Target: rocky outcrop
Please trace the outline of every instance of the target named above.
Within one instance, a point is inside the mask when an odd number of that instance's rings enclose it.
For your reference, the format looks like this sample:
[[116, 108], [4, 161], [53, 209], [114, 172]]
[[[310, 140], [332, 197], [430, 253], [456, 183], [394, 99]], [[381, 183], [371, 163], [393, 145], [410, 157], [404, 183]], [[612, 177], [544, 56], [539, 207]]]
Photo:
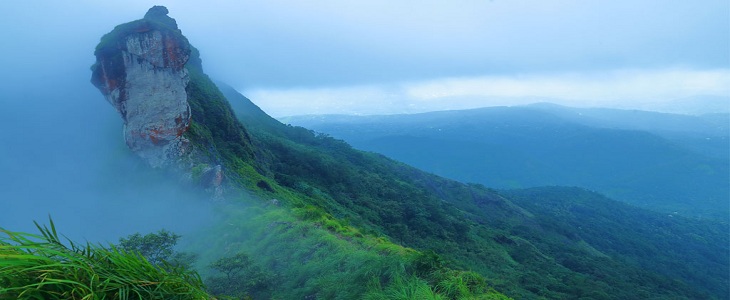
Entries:
[[183, 135], [189, 128], [191, 120], [191, 112], [186, 91], [189, 81], [189, 77], [185, 65], [190, 58], [191, 48], [187, 40], [181, 34], [174, 19], [167, 16], [168, 10], [161, 6], [156, 6], [149, 10], [143, 19], [117, 26], [113, 31], [103, 37], [95, 52], [97, 60], [93, 67], [92, 83], [100, 90], [107, 100], [120, 114], [124, 122], [124, 138], [128, 147], [154, 167], [161, 167], [173, 164], [190, 151], [190, 143]]
[[92, 82], [101, 92], [109, 103], [118, 111], [124, 122], [124, 138], [129, 148], [153, 167], [167, 169], [176, 173], [183, 179], [198, 185], [218, 198], [222, 196], [224, 188], [231, 179], [240, 180], [238, 172], [227, 173], [226, 170], [258, 169], [254, 146], [247, 130], [238, 120], [226, 98], [213, 81], [204, 73], [199, 53], [182, 34], [175, 20], [169, 17], [166, 7], [156, 6], [148, 11], [142, 19], [119, 25], [102, 37], [95, 50], [96, 62], [92, 67]]
[[217, 198], [221, 197], [223, 192], [222, 187], [223, 173], [221, 164], [214, 166], [208, 166], [202, 171], [200, 184], [207, 190], [212, 193], [213, 196]]

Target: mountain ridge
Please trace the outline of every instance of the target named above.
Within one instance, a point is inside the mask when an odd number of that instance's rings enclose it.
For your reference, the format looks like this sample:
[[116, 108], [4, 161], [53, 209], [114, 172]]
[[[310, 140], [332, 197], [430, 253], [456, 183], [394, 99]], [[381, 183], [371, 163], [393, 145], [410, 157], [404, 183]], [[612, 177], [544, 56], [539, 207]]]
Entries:
[[[386, 116], [308, 116], [283, 120], [344, 139], [360, 149], [379, 152], [434, 173], [463, 181], [481, 183], [498, 189], [548, 185], [582, 186], [600, 191], [620, 200], [669, 213], [677, 211], [685, 215], [726, 219], [728, 189], [723, 180], [728, 172], [729, 143], [726, 127], [716, 126], [717, 120], [703, 121], [703, 117], [698, 117], [647, 112], [573, 108], [542, 104], [537, 106], [497, 107], [460, 111], [449, 111], [410, 115]], [[634, 120], [628, 124], [622, 120], [649, 115], [648, 121]], [[686, 205], [687, 199], [694, 199], [692, 205]], [[730, 117], [721, 114], [718, 119]], [[685, 123], [676, 124], [677, 118]], [[590, 115], [598, 115], [606, 121]], [[692, 122], [701, 124], [683, 125]], [[652, 122], [658, 118], [663, 122]]]
[[[544, 223], [534, 220], [546, 220], [543, 218], [553, 218], [547, 216], [539, 211], [531, 210], [527, 210], [500, 194], [488, 191], [487, 195], [493, 195], [484, 198], [469, 196], [473, 192], [485, 189], [477, 185], [468, 185], [454, 182], [450, 184], [448, 180], [438, 179], [432, 175], [413, 170], [406, 173], [400, 173], [407, 177], [422, 183], [427, 188], [444, 200], [454, 204], [461, 210], [468, 213], [464, 214], [469, 218], [478, 224], [476, 228], [470, 225], [472, 231], [481, 231], [474, 229], [483, 226], [488, 227], [495, 231], [488, 234], [491, 238], [492, 242], [498, 242], [490, 247], [497, 249], [505, 247], [513, 249], [507, 251], [512, 258], [519, 256], [522, 251], [528, 251], [520, 248], [523, 244], [514, 241], [525, 241], [529, 244], [540, 245], [537, 252], [527, 252], [539, 256], [545, 254], [537, 254], [543, 251], [552, 251], [547, 249], [554, 249], [554, 247], [565, 247], [554, 244], [556, 241], [545, 240], [537, 237], [541, 235], [554, 237], [557, 241], [568, 238], [564, 235], [574, 229], [566, 229], [562, 227], [553, 228], [549, 223]], [[292, 130], [302, 132], [309, 132], [308, 135], [316, 137], [316, 133], [300, 128], [275, 122], [271, 117], [260, 115], [264, 119], [263, 124], [257, 124], [257, 118], [251, 116], [250, 112], [245, 112], [239, 111], [238, 113], [248, 128], [252, 128], [254, 135], [256, 135], [254, 128], [258, 127], [261, 128], [271, 125], [276, 127], [280, 130]], [[231, 88], [221, 88], [231, 102], [234, 109], [239, 108], [256, 106], [251, 101], [241, 95]], [[601, 252], [579, 240], [571, 242], [575, 244], [571, 250], [566, 249], [560, 250], [569, 253], [594, 253]], [[461, 193], [461, 200], [444, 198], [446, 196], [455, 192], [448, 187], [453, 185], [472, 188], [471, 193], [468, 189]], [[530, 298], [534, 297], [531, 293], [545, 288], [543, 287], [531, 292], [527, 292], [514, 290], [507, 288], [508, 295]], [[461, 253], [461, 250], [451, 248], [448, 250], [435, 250], [439, 253], [452, 253], [449, 257], [456, 257], [455, 253]], [[473, 258], [467, 259], [463, 257], [461, 258], [471, 262], [468, 264], [473, 268], [480, 264], [476, 262], [480, 260], [484, 261], [484, 258]], [[389, 232], [388, 235], [401, 242], [409, 243], [409, 240]], [[325, 135], [319, 134], [325, 141], [329, 141], [341, 145], [342, 142], [333, 140]], [[656, 219], [659, 220], [668, 216], [654, 213], [648, 213]], [[558, 293], [546, 297], [551, 298], [557, 298], [564, 297], [567, 295]], [[714, 229], [715, 234], [722, 235], [722, 226], [719, 225], [720, 229]], [[546, 230], [550, 232], [536, 233], [534, 228], [544, 228], [537, 231]], [[564, 195], [567, 199], [571, 199], [573, 191]], [[615, 215], [610, 218], [618, 222], [621, 217]], [[467, 248], [471, 248], [467, 242], [463, 241], [462, 247]], [[617, 297], [626, 297], [626, 295], [618, 296], [618, 292], [614, 291]], [[635, 210], [636, 208], [626, 206], [630, 210]], [[618, 265], [611, 263], [611, 265], [618, 269]], [[246, 103], [237, 104], [236, 101], [242, 101]], [[456, 263], [466, 268], [469, 265], [463, 265]], [[709, 223], [704, 225], [698, 225], [701, 227], [709, 225]], [[266, 114], [260, 110], [256, 110], [260, 113]], [[325, 142], [324, 144], [325, 148], [329, 148]], [[555, 231], [563, 233], [558, 233], [556, 238]], [[328, 193], [332, 195], [337, 195], [337, 193]], [[675, 218], [682, 219], [681, 215]], [[723, 263], [717, 263], [716, 267]], [[603, 260], [602, 264], [608, 263]], [[483, 232], [478, 235], [487, 234]], [[543, 240], [541, 243], [536, 240]], [[657, 251], [653, 253], [658, 255]], [[543, 296], [549, 295], [549, 292]], [[467, 253], [466, 257], [470, 257]], [[505, 201], [498, 199], [505, 199]], [[521, 280], [528, 280], [524, 278]], [[632, 297], [639, 297], [635, 295]]]

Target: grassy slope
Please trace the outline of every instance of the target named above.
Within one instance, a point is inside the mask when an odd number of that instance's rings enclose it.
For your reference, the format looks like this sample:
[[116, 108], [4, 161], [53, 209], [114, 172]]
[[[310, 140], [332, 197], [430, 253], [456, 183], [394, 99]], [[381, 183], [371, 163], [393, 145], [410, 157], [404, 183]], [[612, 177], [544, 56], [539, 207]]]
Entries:
[[[217, 245], [208, 251], [220, 255], [245, 250], [280, 274], [278, 286], [287, 287], [273, 294], [281, 298], [301, 298], [309, 296], [346, 299], [358, 298], [367, 295], [376, 298], [395, 290], [404, 291], [409, 284], [421, 293], [455, 298], [460, 296], [504, 297], [489, 288], [476, 273], [454, 271], [417, 251], [394, 244], [381, 234], [386, 231], [380, 226], [390, 222], [366, 222], [351, 205], [335, 202], [324, 186], [336, 186], [336, 178], [355, 179], [350, 175], [336, 174], [338, 161], [321, 156], [311, 145], [294, 142], [290, 139], [302, 140], [310, 144], [325, 143], [332, 153], [356, 154], [356, 159], [373, 160], [372, 155], [356, 152], [342, 151], [339, 147], [350, 148], [346, 144], [316, 137], [306, 130], [279, 127], [280, 132], [259, 130], [264, 127], [245, 128], [234, 118], [225, 98], [199, 67], [192, 64], [188, 66], [191, 76], [191, 82], [188, 93], [193, 115], [192, 131], [187, 135], [198, 149], [205, 149], [212, 153], [213, 162], [224, 165], [229, 186], [232, 190], [245, 189], [247, 197], [228, 196], [240, 200], [226, 209], [229, 219], [220, 231], [226, 235], [226, 239], [211, 239], [205, 245]], [[379, 187], [389, 184], [385, 179], [371, 178]], [[276, 203], [267, 206], [264, 200], [250, 200], [276, 198]], [[390, 217], [392, 211], [378, 212], [379, 216]], [[431, 199], [432, 205], [444, 206], [437, 199]], [[447, 286], [456, 286], [458, 291], [450, 290]], [[253, 215], [249, 213], [252, 209], [260, 211]], [[337, 193], [344, 193], [340, 184]], [[390, 205], [401, 205], [391, 201]]]
[[[306, 129], [284, 125], [266, 115], [241, 95], [224, 86], [222, 91], [239, 113], [239, 117], [252, 134], [258, 157], [267, 177], [272, 179], [275, 190], [284, 189], [303, 196], [304, 204], [321, 208], [341, 222], [353, 225], [364, 233], [382, 234], [403, 245], [422, 250], [433, 250], [444, 258], [448, 266], [476, 271], [486, 277], [488, 282], [509, 295], [521, 298], [568, 298], [585, 296], [610, 299], [639, 299], [647, 296], [692, 298], [708, 296], [717, 287], [692, 286], [673, 279], [674, 275], [648, 270], [628, 262], [622, 252], [613, 257], [594, 255], [598, 251], [585, 240], [573, 238], [570, 231], [552, 225], [553, 221], [541, 216], [541, 211], [527, 211], [493, 191], [477, 185], [466, 185], [428, 174], [376, 154], [353, 150], [345, 143], [328, 137], [314, 134]], [[571, 269], [561, 256], [583, 257], [584, 269]], [[671, 237], [657, 237], [657, 241], [642, 242], [641, 251], [655, 247]], [[713, 239], [716, 233], [707, 233], [700, 227], [694, 233]], [[627, 241], [618, 241], [625, 245], [639, 242], [638, 237], [629, 236]], [[565, 199], [580, 197], [580, 193], [565, 192]], [[713, 250], [723, 251], [719, 243], [712, 243]], [[697, 268], [692, 275], [702, 277]], [[654, 259], [649, 263], [661, 263]]]

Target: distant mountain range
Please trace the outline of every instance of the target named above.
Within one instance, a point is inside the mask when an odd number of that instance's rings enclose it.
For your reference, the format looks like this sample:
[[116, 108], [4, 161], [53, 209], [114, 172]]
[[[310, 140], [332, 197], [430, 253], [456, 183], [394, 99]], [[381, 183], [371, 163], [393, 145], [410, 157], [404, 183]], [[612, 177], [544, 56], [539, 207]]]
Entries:
[[730, 113], [730, 95], [721, 96], [715, 95], [698, 95], [696, 96], [686, 97], [663, 102], [647, 103], [642, 104], [635, 107], [645, 110], [665, 112], [670, 113], [689, 114], [698, 115], [716, 113]]
[[730, 114], [683, 115], [642, 111], [598, 108], [574, 108], [545, 103], [524, 106], [487, 108], [406, 115], [359, 116], [327, 115], [287, 117], [283, 122], [305, 127], [343, 139], [359, 149], [377, 152], [442, 176], [502, 189], [555, 185], [586, 187], [631, 204], [661, 212], [728, 221], [730, 194], [729, 158]]

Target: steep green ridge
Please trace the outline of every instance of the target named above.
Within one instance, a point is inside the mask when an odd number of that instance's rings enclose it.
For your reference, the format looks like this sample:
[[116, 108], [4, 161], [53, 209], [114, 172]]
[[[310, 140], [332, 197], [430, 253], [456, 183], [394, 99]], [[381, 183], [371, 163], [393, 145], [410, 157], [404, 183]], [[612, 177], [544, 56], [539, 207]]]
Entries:
[[[643, 265], [632, 264], [636, 258], [622, 251], [614, 251], [609, 255], [597, 255], [604, 250], [581, 238], [576, 238], [571, 230], [555, 225], [548, 212], [519, 206], [498, 193], [478, 185], [467, 185], [426, 173], [376, 154], [358, 151], [341, 141], [300, 128], [284, 125], [266, 115], [247, 99], [228, 87], [222, 86], [222, 91], [237, 110], [241, 120], [250, 131], [263, 165], [276, 185], [276, 190], [286, 189], [300, 195], [311, 205], [323, 208], [339, 220], [344, 220], [368, 233], [385, 235], [398, 243], [421, 250], [431, 250], [443, 257], [447, 265], [472, 270], [484, 275], [497, 289], [517, 298], [572, 298], [587, 297], [609, 299], [642, 299], [648, 296], [688, 298], [711, 297], [724, 298], [722, 282], [709, 280], [704, 284], [697, 284], [697, 278], [709, 279], [702, 268], [709, 267], [728, 270], [717, 262], [727, 261], [724, 232], [707, 223], [697, 223], [677, 217], [678, 226], [690, 225], [690, 231], [708, 241], [708, 245], [695, 245], [690, 240], [687, 247], [709, 247], [711, 259], [687, 268], [681, 275], [668, 268], [643, 269]], [[620, 238], [615, 236], [609, 241], [624, 250], [635, 248], [655, 256], [642, 257], [646, 264], [661, 264], [666, 259], [695, 260], [696, 253], [690, 252], [677, 256], [665, 255], [661, 250], [675, 235], [645, 236], [628, 234]], [[565, 202], [580, 201], [584, 196], [581, 190], [568, 190], [560, 196]], [[621, 215], [610, 215], [605, 231], [617, 231], [622, 220]], [[666, 216], [626, 206], [631, 215], [649, 215], [656, 220]], [[580, 258], [584, 268], [574, 268], [565, 257]], [[638, 224], [633, 230], [651, 230], [652, 224]]]
[[[231, 205], [226, 210], [229, 224], [235, 224], [237, 229], [221, 228], [229, 237], [224, 240], [217, 239], [208, 241], [206, 245], [219, 245], [220, 249], [234, 247], [233, 252], [245, 251], [253, 253], [254, 259], [265, 262], [267, 267], [281, 274], [276, 285], [287, 287], [276, 291], [272, 296], [286, 298], [301, 298], [314, 295], [324, 298], [350, 299], [362, 297], [367, 294], [377, 299], [381, 288], [385, 294], [390, 289], [402, 290], [397, 285], [402, 281], [415, 285], [420, 292], [431, 295], [448, 294], [437, 287], [440, 282], [474, 275], [474, 283], [465, 282], [462, 286], [465, 290], [452, 295], [491, 297], [503, 297], [489, 288], [477, 274], [452, 271], [439, 264], [421, 267], [427, 257], [413, 250], [392, 244], [385, 239], [363, 234], [321, 208], [321, 200], [315, 192], [302, 193], [279, 186], [274, 180], [276, 167], [298, 163], [293, 159], [286, 161], [274, 161], [266, 147], [275, 145], [255, 145], [256, 153], [247, 150], [253, 147], [248, 131], [237, 121], [224, 96], [202, 71], [202, 66], [191, 64], [188, 68], [191, 80], [188, 92], [193, 118], [189, 136], [196, 145], [215, 154], [216, 162], [224, 165], [228, 183], [233, 190], [252, 189], [257, 196], [240, 198], [240, 205]], [[262, 197], [276, 197], [287, 209], [261, 206]], [[262, 126], [277, 127], [272, 123], [266, 123], [270, 118], [264, 114], [259, 116]], [[253, 206], [258, 207], [260, 214], [252, 215], [247, 212]], [[334, 204], [330, 211], [347, 211]], [[291, 136], [303, 133], [283, 130]], [[218, 255], [227, 254], [214, 249], [209, 251]], [[306, 129], [303, 136], [314, 139]], [[274, 257], [257, 253], [278, 253]], [[276, 238], [271, 237], [272, 232], [278, 233]], [[234, 191], [228, 195], [236, 198]], [[268, 224], [263, 229], [260, 224]]]
[[393, 116], [313, 116], [287, 119], [294, 124], [300, 125], [344, 139], [359, 149], [375, 151], [437, 174], [462, 181], [479, 183], [496, 188], [520, 188], [549, 185], [580, 186], [596, 190], [613, 198], [642, 207], [668, 213], [676, 212], [687, 217], [713, 218], [727, 222], [730, 208], [730, 164], [727, 159], [730, 155], [730, 133], [716, 122], [702, 117], [628, 111], [566, 108], [543, 104], [524, 107], [497, 107], [468, 110]]
[[[220, 244], [219, 248], [229, 249], [234, 245], [240, 250], [256, 253], [277, 253], [277, 256], [262, 255], [257, 258], [268, 263], [267, 267], [283, 273], [280, 285], [290, 288], [273, 295], [295, 298], [326, 294], [326, 298], [352, 299], [366, 296], [376, 298], [395, 291], [404, 291], [401, 285], [413, 287], [423, 293], [427, 291], [454, 299], [462, 296], [503, 297], [489, 288], [481, 276], [475, 273], [454, 271], [440, 262], [439, 256], [431, 256], [392, 243], [382, 233], [386, 231], [395, 232], [405, 226], [388, 220], [400, 218], [388, 209], [366, 212], [385, 204], [403, 209], [404, 203], [398, 203], [398, 190], [412, 194], [411, 201], [421, 212], [425, 209], [418, 199], [424, 191], [397, 189], [388, 192], [387, 201], [380, 201], [372, 195], [366, 199], [355, 199], [358, 203], [341, 203], [333, 199], [328, 193], [336, 193], [341, 197], [345, 196], [345, 188], [367, 197], [366, 192], [351, 189], [363, 189], [362, 185], [346, 187], [354, 182], [353, 176], [371, 180], [374, 188], [381, 188], [399, 180], [395, 178], [368, 178], [358, 175], [337, 173], [342, 159], [356, 159], [366, 165], [381, 168], [369, 163], [382, 159], [378, 156], [351, 150], [347, 144], [324, 137], [317, 137], [305, 129], [288, 127], [250, 106], [249, 116], [243, 115], [240, 119], [251, 121], [245, 126], [257, 134], [252, 134], [256, 160], [255, 165], [233, 159], [226, 166], [234, 185], [241, 184], [254, 192], [254, 199], [276, 198], [266, 205], [244, 198], [239, 206], [231, 205], [225, 210], [231, 216], [227, 224], [235, 224], [237, 230], [223, 229], [229, 237], [224, 240], [212, 240], [205, 244]], [[424, 245], [442, 243], [437, 237], [446, 233], [428, 231], [424, 227], [421, 231], [410, 230], [397, 234], [399, 239], [407, 238]], [[453, 216], [461, 215], [456, 209], [430, 196], [426, 205], [432, 206], [431, 213], [452, 223], [458, 223]], [[339, 156], [330, 160], [322, 156], [317, 145]], [[250, 215], [251, 205], [261, 210], [255, 215]], [[449, 291], [445, 286], [459, 286], [460, 291]], [[361, 213], [370, 215], [377, 220], [362, 217]], [[341, 179], [347, 179], [347, 183], [337, 183]], [[271, 237], [272, 232], [278, 233], [278, 237]], [[216, 128], [207, 123], [206, 128]], [[219, 144], [215, 148], [226, 148]], [[331, 265], [339, 266], [335, 271]], [[311, 255], [318, 255], [314, 261]], [[269, 224], [262, 229], [261, 224]]]
[[[190, 129], [186, 134], [193, 144], [213, 158], [216, 163], [224, 164], [233, 169], [245, 168], [253, 164], [254, 154], [250, 136], [248, 132], [236, 118], [232, 111], [228, 102], [208, 76], [203, 73], [202, 66], [189, 62], [186, 66], [190, 76], [190, 82], [186, 90], [191, 110], [192, 119]], [[191, 54], [191, 61], [200, 62], [198, 51], [194, 50]]]
[[[193, 120], [188, 136], [199, 149], [208, 149], [218, 163], [223, 165], [232, 196], [241, 188], [254, 191], [254, 199], [275, 198], [285, 209], [263, 206], [245, 196], [241, 205], [228, 206], [229, 222], [248, 229], [227, 240], [210, 241], [211, 244], [224, 243], [226, 248], [237, 245], [239, 251], [246, 250], [281, 274], [278, 285], [289, 288], [273, 293], [273, 297], [298, 298], [315, 295], [324, 298], [352, 299], [367, 296], [377, 300], [394, 291], [404, 292], [409, 287], [421, 295], [454, 299], [468, 296], [483, 299], [501, 299], [502, 295], [491, 289], [477, 273], [454, 271], [438, 259], [392, 243], [380, 236], [389, 222], [379, 219], [375, 222], [366, 222], [352, 206], [334, 201], [327, 193], [345, 193], [343, 186], [334, 183], [345, 174], [335, 174], [337, 161], [323, 162], [317, 151], [309, 148], [314, 145], [324, 145], [332, 154], [355, 155], [354, 159], [369, 161], [371, 155], [353, 151], [344, 143], [323, 137], [317, 137], [302, 128], [290, 128], [271, 118], [251, 104], [249, 116], [240, 116], [244, 120], [256, 120], [245, 127], [237, 121], [226, 98], [203, 72], [197, 50], [193, 49], [187, 66], [190, 76], [188, 94]], [[453, 218], [442, 211], [440, 200], [432, 198], [433, 212], [443, 218]], [[426, 240], [433, 232], [420, 232], [420, 244], [439, 243], [438, 239]], [[252, 205], [261, 208], [260, 214], [253, 216], [245, 212]], [[390, 181], [374, 177], [377, 186], [385, 186]], [[384, 218], [390, 217], [391, 211], [383, 210], [377, 213]], [[393, 193], [389, 205], [401, 206]], [[253, 140], [246, 127], [260, 134]], [[451, 215], [460, 215], [455, 209], [449, 207]], [[280, 233], [277, 238], [270, 237], [271, 231]], [[256, 253], [279, 253], [274, 257]], [[334, 184], [334, 190], [323, 189]], [[332, 163], [334, 168], [327, 168], [326, 163]], [[423, 193], [419, 191], [408, 191], [412, 194]], [[266, 228], [260, 228], [261, 224], [268, 224]], [[304, 269], [294, 268], [303, 265]], [[417, 203], [417, 194], [413, 198]]]

